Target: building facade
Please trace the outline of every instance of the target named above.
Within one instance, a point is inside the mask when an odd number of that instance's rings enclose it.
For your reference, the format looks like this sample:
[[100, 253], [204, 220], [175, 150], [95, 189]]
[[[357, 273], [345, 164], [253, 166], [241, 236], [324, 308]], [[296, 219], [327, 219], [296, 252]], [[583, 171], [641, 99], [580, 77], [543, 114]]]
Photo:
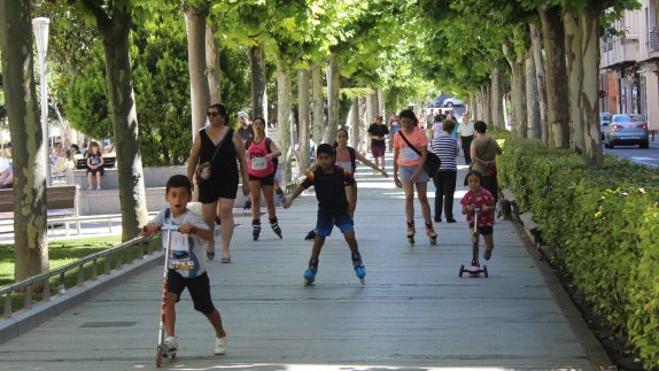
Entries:
[[656, 9], [652, 0], [642, 0], [642, 5], [640, 9], [626, 11], [621, 19], [615, 22], [613, 26], [621, 35], [603, 38], [600, 43], [601, 54], [600, 67], [600, 111], [612, 113], [629, 113], [640, 114], [646, 117], [650, 130], [659, 130], [659, 31], [657, 25]]

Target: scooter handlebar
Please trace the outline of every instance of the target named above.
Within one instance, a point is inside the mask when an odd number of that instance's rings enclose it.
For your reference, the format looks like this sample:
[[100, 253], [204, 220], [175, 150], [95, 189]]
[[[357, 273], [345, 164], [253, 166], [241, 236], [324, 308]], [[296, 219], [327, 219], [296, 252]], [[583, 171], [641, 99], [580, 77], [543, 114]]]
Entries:
[[[178, 232], [180, 231], [180, 227], [179, 225], [167, 224], [163, 224], [165, 225], [158, 226], [156, 232], [167, 231], [174, 231]], [[190, 233], [195, 234], [197, 231], [197, 227], [193, 226], [192, 225], [190, 232]], [[141, 228], [143, 232], [147, 232], [147, 227], [145, 226]]]

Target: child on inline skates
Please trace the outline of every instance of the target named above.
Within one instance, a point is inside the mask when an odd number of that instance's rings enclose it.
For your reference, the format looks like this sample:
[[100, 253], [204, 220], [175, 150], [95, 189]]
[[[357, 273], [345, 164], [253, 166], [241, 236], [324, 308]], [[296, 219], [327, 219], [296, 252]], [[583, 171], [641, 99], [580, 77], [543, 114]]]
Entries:
[[363, 285], [366, 272], [358, 248], [353, 226], [353, 216], [356, 204], [356, 194], [353, 189], [354, 177], [347, 171], [335, 165], [334, 160], [334, 148], [329, 144], [320, 144], [317, 149], [316, 167], [308, 173], [306, 179], [285, 202], [284, 208], [289, 208], [294, 200], [307, 188], [314, 186], [318, 205], [316, 233], [309, 265], [303, 276], [308, 285], [313, 284], [318, 268], [318, 259], [326, 238], [330, 235], [334, 225], [340, 229], [351, 251], [351, 257], [356, 274]]
[[[473, 230], [475, 221], [475, 215], [477, 210], [477, 225], [479, 234], [483, 235], [486, 246], [484, 253], [484, 258], [486, 261], [490, 259], [494, 248], [493, 237], [494, 212], [496, 203], [492, 194], [486, 189], [481, 186], [482, 180], [482, 176], [479, 172], [471, 170], [466, 176], [469, 190], [461, 200], [462, 207], [462, 214], [466, 215], [471, 230]], [[478, 245], [477, 240], [472, 245], [472, 269], [476, 268], [480, 268]]]
[[[187, 287], [194, 304], [194, 309], [204, 314], [215, 330], [215, 343], [214, 354], [219, 355], [226, 353], [226, 334], [223, 328], [220, 314], [214, 306], [211, 300], [209, 279], [204, 264], [204, 245], [201, 240], [207, 241], [212, 240], [213, 236], [208, 226], [200, 216], [187, 209], [187, 205], [191, 198], [192, 192], [192, 185], [187, 177], [183, 175], [174, 175], [167, 181], [165, 198], [169, 206], [161, 211], [144, 229], [146, 234], [157, 233], [161, 225], [168, 224], [179, 225], [179, 231], [171, 233], [171, 255], [167, 283], [167, 292], [165, 300], [165, 324], [167, 336], [165, 343], [170, 352], [175, 352], [178, 346], [175, 334], [175, 303], [179, 302], [182, 291]], [[209, 258], [213, 255], [213, 251], [206, 251], [205, 255]], [[167, 243], [163, 234], [163, 245]]]

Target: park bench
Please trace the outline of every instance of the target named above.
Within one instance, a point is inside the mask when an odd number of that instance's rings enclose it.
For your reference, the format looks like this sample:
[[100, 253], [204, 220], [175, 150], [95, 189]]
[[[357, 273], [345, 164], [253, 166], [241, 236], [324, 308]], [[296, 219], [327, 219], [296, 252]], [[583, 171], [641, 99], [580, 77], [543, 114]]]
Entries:
[[[53, 226], [56, 224], [66, 224], [68, 230], [68, 224], [75, 221], [74, 218], [79, 217], [79, 187], [74, 185], [66, 185], [62, 186], [55, 186], [46, 188], [48, 225]], [[14, 198], [13, 189], [0, 189], [0, 226], [5, 227], [9, 226], [13, 231], [14, 215]], [[80, 225], [77, 221], [78, 234], [80, 231]]]

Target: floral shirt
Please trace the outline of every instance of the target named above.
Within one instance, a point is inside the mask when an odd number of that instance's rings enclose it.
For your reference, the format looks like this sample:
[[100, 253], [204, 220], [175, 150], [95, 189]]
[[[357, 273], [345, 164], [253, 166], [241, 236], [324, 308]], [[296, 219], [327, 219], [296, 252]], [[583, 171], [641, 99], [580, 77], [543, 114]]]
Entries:
[[[479, 192], [469, 191], [467, 192], [460, 202], [463, 207], [470, 205], [481, 209], [485, 206], [492, 207], [492, 209], [485, 212], [480, 212], [478, 219], [478, 226], [492, 226], [494, 223], [494, 207], [496, 203], [492, 194], [485, 188], [481, 187]], [[474, 216], [475, 212], [473, 211], [467, 213], [467, 220], [469, 224], [474, 224]]]

